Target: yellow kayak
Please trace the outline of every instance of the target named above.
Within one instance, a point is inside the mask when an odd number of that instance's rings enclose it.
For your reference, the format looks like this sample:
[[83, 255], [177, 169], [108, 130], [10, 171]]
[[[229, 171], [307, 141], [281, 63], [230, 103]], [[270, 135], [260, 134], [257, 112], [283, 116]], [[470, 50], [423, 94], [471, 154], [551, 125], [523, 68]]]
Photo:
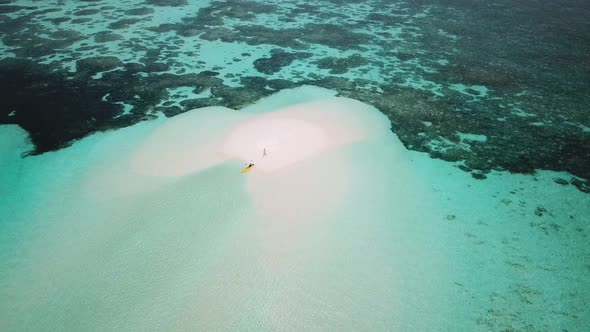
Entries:
[[250, 165], [252, 166], [249, 166], [241, 170], [241, 173], [244, 173], [250, 171], [254, 166], [255, 165]]

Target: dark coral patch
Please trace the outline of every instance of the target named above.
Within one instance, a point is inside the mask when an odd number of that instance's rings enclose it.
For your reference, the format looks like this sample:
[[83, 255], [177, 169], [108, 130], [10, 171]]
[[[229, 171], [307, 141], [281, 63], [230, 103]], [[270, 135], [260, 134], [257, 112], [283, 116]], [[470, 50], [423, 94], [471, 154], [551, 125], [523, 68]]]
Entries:
[[519, 87], [523, 82], [524, 78], [521, 73], [519, 73], [487, 64], [475, 63], [468, 64], [464, 63], [462, 65], [444, 68], [438, 73], [432, 73], [431, 76], [441, 80], [446, 80], [450, 82], [461, 82], [467, 85], [479, 85], [497, 89], [513, 89]]
[[58, 25], [62, 23], [66, 22], [70, 20], [70, 18], [66, 17], [61, 17], [57, 18], [51, 19], [50, 20], [53, 24]]
[[175, 31], [177, 29], [177, 25], [175, 24], [168, 23], [164, 23], [157, 26], [148, 27], [147, 30], [158, 33], [166, 33], [171, 31]]
[[170, 67], [168, 64], [159, 62], [151, 62], [146, 65], [144, 70], [147, 72], [160, 72], [167, 71], [171, 68]]
[[[60, 12], [62, 10], [59, 8], [52, 7], [54, 8], [47, 8], [33, 11], [27, 14], [33, 17], [40, 18], [44, 18], [46, 17], [45, 14], [50, 13], [56, 12]], [[26, 9], [34, 9], [37, 7], [29, 7]]]
[[[204, 33], [199, 36], [202, 39], [211, 41], [220, 40], [226, 42], [235, 42], [235, 32], [230, 29], [222, 27], [217, 28], [213, 28], [205, 30]], [[182, 32], [179, 34], [183, 35]]]
[[126, 71], [130, 74], [134, 74], [136, 73], [145, 71], [145, 65], [140, 63], [125, 63], [124, 66]]
[[314, 54], [305, 52], [287, 52], [277, 49], [271, 52], [270, 58], [260, 58], [254, 61], [254, 65], [257, 70], [262, 73], [269, 75], [275, 73], [279, 71], [284, 67], [290, 65], [294, 61], [298, 59], [303, 59], [311, 57]]
[[71, 20], [71, 23], [78, 24], [87, 23], [92, 21], [92, 19], [91, 18], [83, 17], [82, 18], [78, 18]]
[[123, 39], [124, 38], [120, 35], [109, 32], [100, 32], [95, 35], [94, 36], [94, 40], [98, 43], [105, 43]]
[[[31, 153], [37, 154], [62, 148], [76, 140], [97, 131], [123, 127], [154, 117], [153, 113], [155, 105], [167, 98], [167, 88], [186, 86], [192, 86], [201, 90], [209, 87], [220, 94], [210, 100], [217, 103], [243, 106], [240, 102], [251, 101], [242, 92], [233, 97], [231, 89], [224, 88], [220, 80], [209, 73], [180, 75], [163, 74], [146, 77], [134, 76], [135, 71], [127, 71], [123, 69], [107, 72], [99, 80], [91, 77], [94, 73], [110, 70], [123, 66], [119, 59], [112, 57], [97, 57], [80, 60], [77, 64], [78, 72], [73, 74], [66, 72], [55, 71], [52, 67], [45, 65], [38, 65], [26, 60], [6, 59], [0, 60], [0, 86], [5, 107], [0, 110], [0, 123], [15, 123], [27, 130], [35, 147]], [[117, 102], [133, 105], [132, 114], [122, 115], [122, 107]], [[179, 109], [168, 109], [165, 113], [171, 115], [186, 111], [186, 107]], [[252, 90], [252, 99], [259, 96]], [[123, 67], [130, 68], [135, 66], [129, 65]]]
[[132, 25], [141, 21], [141, 19], [137, 18], [129, 18], [127, 19], [123, 19], [112, 23], [108, 25], [109, 30], [110, 29], [124, 29], [128, 28]]
[[361, 49], [361, 44], [368, 43], [371, 39], [371, 35], [354, 32], [343, 26], [332, 24], [316, 24], [308, 23], [303, 28], [275, 29], [258, 25], [243, 25], [235, 27], [234, 34], [230, 37], [235, 41], [241, 41], [252, 45], [265, 44], [269, 44], [299, 49], [308, 47], [303, 43], [318, 44], [344, 50], [351, 49]]
[[345, 26], [333, 24], [307, 24], [305, 27], [306, 33], [302, 36], [300, 36], [301, 40], [311, 43], [324, 45], [335, 48], [340, 49], [358, 48], [362, 43], [367, 43], [371, 40], [372, 36], [367, 34], [354, 32]]
[[395, 25], [403, 23], [403, 18], [395, 15], [379, 13], [372, 13], [368, 15], [367, 14], [366, 20], [373, 23], [378, 23], [382, 24], [386, 26], [395, 26]]
[[[167, 117], [172, 117], [179, 114], [183, 113], [183, 109], [181, 107], [177, 106], [159, 106], [154, 108], [155, 113], [156, 112], [161, 112]], [[196, 106], [198, 107], [193, 107], [195, 108], [202, 107], [200, 106]], [[188, 105], [187, 105], [187, 106], [191, 107]]]
[[[536, 169], [564, 170], [586, 179], [590, 177], [590, 170], [584, 166], [590, 163], [590, 141], [584, 138], [583, 133], [568, 131], [558, 126], [537, 127], [529, 125], [526, 119], [514, 117], [509, 121], [497, 121], [492, 115], [498, 116], [498, 110], [493, 101], [481, 101], [475, 106], [478, 110], [466, 109], [461, 98], [438, 99], [426, 93], [415, 91], [407, 91], [394, 87], [382, 87], [385, 91], [379, 94], [362, 91], [340, 84], [340, 93], [376, 106], [391, 119], [395, 132], [409, 149], [428, 152], [432, 157], [452, 161], [464, 160], [467, 170], [477, 170], [477, 174], [484, 174], [493, 170], [505, 170], [515, 173], [534, 173]], [[487, 142], [469, 142], [469, 150], [463, 149], [454, 136], [458, 132], [469, 132], [487, 136]], [[442, 137], [447, 138], [450, 143], [442, 145], [432, 144]], [[551, 144], [544, 144], [545, 137], [552, 137]], [[522, 146], [531, 146], [535, 149], [523, 149]], [[423, 126], [425, 122], [431, 123], [430, 127]], [[336, 82], [331, 82], [329, 86], [334, 86]]]
[[581, 191], [586, 193], [590, 193], [590, 181], [577, 179], [573, 178], [570, 182], [575, 186]]
[[138, 8], [130, 9], [124, 12], [126, 14], [124, 15], [140, 16], [152, 14], [156, 11], [152, 8], [144, 7], [142, 8]]
[[84, 16], [93, 15], [97, 14], [101, 12], [99, 9], [85, 9], [73, 13], [74, 16]]
[[25, 31], [12, 34], [3, 38], [4, 45], [15, 47], [12, 51], [19, 57], [38, 57], [55, 54], [60, 52], [83, 38], [79, 33], [70, 31], [57, 32], [56, 39], [50, 38], [43, 38], [38, 35], [25, 30]]
[[123, 63], [116, 57], [110, 56], [105, 57], [95, 57], [87, 58], [79, 60], [76, 64], [76, 68], [78, 73], [83, 73], [94, 74], [98, 72], [107, 71], [123, 66]]
[[75, 41], [83, 39], [83, 37], [81, 33], [77, 31], [73, 30], [59, 30], [49, 34], [49, 38], [55, 39], [70, 40]]
[[0, 14], [11, 13], [17, 12], [22, 10], [34, 8], [35, 7], [28, 7], [13, 5], [1, 5], [0, 8]]
[[365, 65], [369, 63], [369, 61], [361, 56], [356, 54], [345, 58], [329, 57], [323, 58], [315, 62], [319, 69], [330, 69], [330, 74], [342, 74], [348, 72], [350, 69], [359, 67]]
[[187, 4], [187, 0], [146, 0], [146, 3], [150, 5], [161, 6], [167, 6], [176, 7], [183, 6]]
[[52, 33], [52, 38], [45, 38], [40, 35], [38, 29], [34, 23], [35, 13], [29, 13], [18, 17], [12, 18], [7, 15], [0, 15], [0, 33], [3, 33], [2, 41], [5, 45], [16, 48], [12, 51], [18, 56], [27, 57], [35, 57], [53, 54], [57, 53], [61, 50], [66, 48], [83, 37], [78, 33], [68, 30]]
[[[39, 66], [24, 60], [5, 59], [0, 61], [0, 85], [4, 105], [2, 117], [6, 122], [18, 124], [29, 133], [31, 140], [35, 147], [34, 153], [40, 153], [61, 148], [68, 145], [73, 141], [95, 131], [99, 128], [107, 128], [109, 120], [118, 113], [118, 106], [101, 102], [99, 96], [103, 91], [91, 91], [78, 83], [67, 79], [63, 74], [57, 73], [44, 66]], [[14, 116], [8, 117], [8, 112], [14, 112]]]

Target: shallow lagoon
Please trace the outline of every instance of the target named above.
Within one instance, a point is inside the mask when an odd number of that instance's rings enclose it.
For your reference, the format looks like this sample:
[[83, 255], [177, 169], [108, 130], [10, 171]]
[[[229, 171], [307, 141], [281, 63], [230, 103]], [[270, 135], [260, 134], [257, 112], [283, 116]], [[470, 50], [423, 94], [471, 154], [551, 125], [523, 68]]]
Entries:
[[[328, 1], [322, 3], [233, 1], [215, 2], [152, 1], [60, 3], [17, 1], [0, 7], [2, 92], [5, 106], [0, 113], [0, 325], [3, 330], [187, 330], [198, 329], [545, 330], [580, 330], [589, 325], [585, 305], [589, 298], [588, 271], [588, 141], [587, 92], [584, 4], [552, 2], [541, 6], [498, 2], [491, 6], [446, 2], [418, 3], [369, 1], [362, 4]], [[242, 175], [239, 170], [252, 159], [254, 170]]]

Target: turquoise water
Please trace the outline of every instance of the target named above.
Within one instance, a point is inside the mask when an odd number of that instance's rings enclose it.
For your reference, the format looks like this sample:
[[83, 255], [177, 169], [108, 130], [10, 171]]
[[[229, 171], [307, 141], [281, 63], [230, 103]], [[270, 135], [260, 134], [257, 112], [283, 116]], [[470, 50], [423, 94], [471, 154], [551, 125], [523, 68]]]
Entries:
[[[4, 105], [0, 114], [0, 330], [258, 330], [581, 331], [590, 324], [586, 303], [590, 300], [588, 225], [590, 217], [590, 141], [588, 44], [590, 7], [582, 2], [364, 1], [95, 1], [5, 1], [0, 3], [0, 71]], [[246, 174], [238, 172], [250, 161], [256, 165]]]

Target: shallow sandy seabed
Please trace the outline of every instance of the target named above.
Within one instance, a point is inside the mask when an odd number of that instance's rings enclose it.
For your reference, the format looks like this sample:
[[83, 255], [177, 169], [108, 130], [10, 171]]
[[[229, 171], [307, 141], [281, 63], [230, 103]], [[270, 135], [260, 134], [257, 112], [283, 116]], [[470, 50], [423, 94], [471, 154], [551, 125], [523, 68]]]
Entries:
[[[282, 91], [240, 112], [220, 107], [195, 110], [170, 119], [159, 119], [114, 132], [95, 134], [63, 150], [21, 160], [20, 153], [26, 150], [25, 133], [14, 126], [0, 126], [0, 173], [5, 187], [0, 188], [0, 212], [6, 219], [0, 226], [0, 310], [6, 318], [0, 324], [3, 330], [143, 330], [244, 329], [464, 330], [504, 328], [575, 329], [587, 323], [583, 305], [589, 283], [583, 278], [589, 249], [583, 245], [587, 233], [588, 197], [571, 187], [552, 187], [552, 172], [531, 176], [493, 175], [487, 182], [477, 181], [448, 164], [405, 149], [390, 129], [389, 120], [375, 108], [351, 99], [333, 97], [335, 92], [313, 87]], [[251, 159], [256, 167], [242, 175], [240, 170]], [[548, 187], [555, 199], [547, 200]]]

